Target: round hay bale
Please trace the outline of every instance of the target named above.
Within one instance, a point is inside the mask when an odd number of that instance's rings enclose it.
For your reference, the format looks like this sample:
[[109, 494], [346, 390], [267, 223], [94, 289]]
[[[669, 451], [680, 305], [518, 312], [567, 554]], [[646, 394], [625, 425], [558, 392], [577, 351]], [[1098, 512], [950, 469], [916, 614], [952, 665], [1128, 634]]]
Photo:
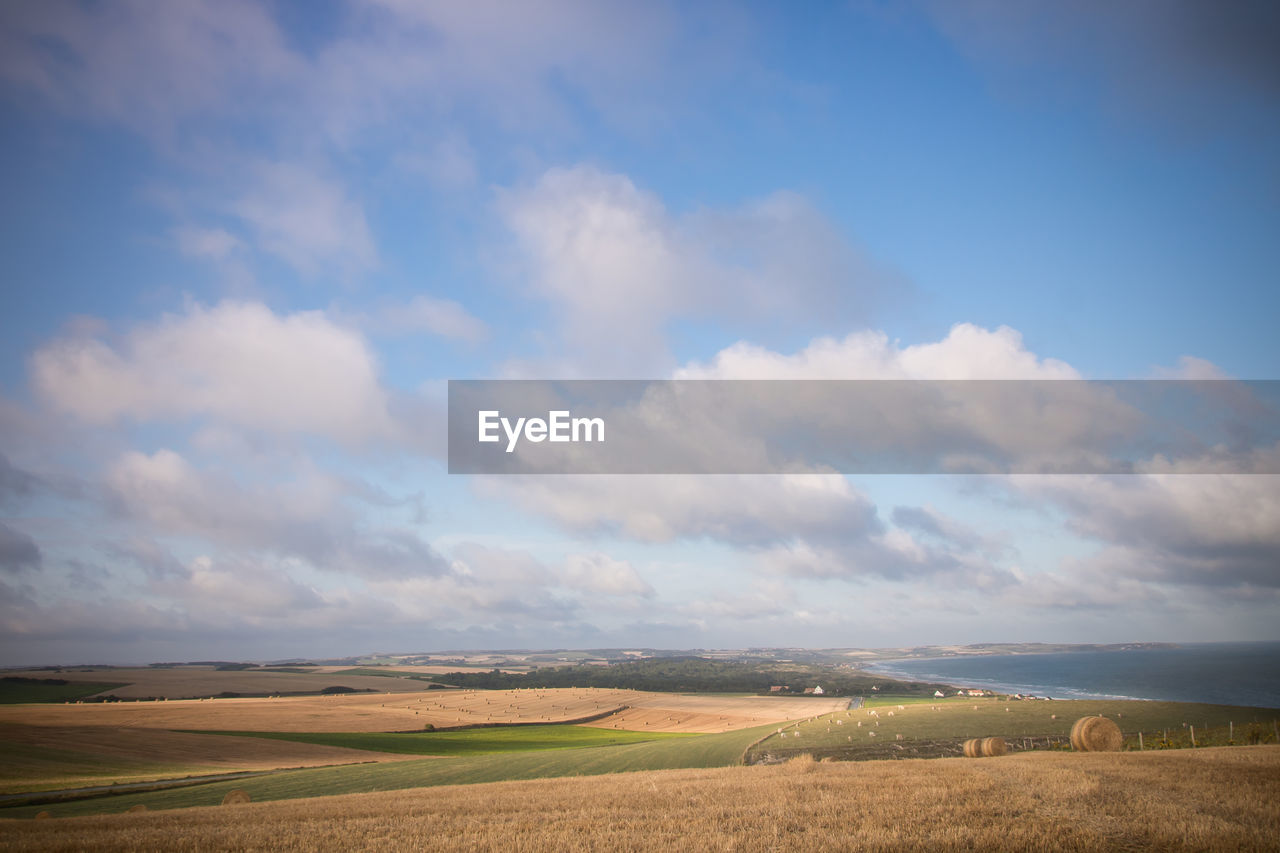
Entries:
[[41, 820], [53, 818], [50, 812], [48, 810], [37, 813], [34, 817], [35, 820]]
[[147, 811], [147, 806], [144, 804], [137, 804], [132, 806], [125, 811], [126, 814], [139, 813]]
[[1106, 717], [1097, 716], [1081, 718], [1073, 725], [1071, 739], [1072, 747], [1079, 751], [1119, 751], [1123, 745], [1123, 735], [1118, 725]]
[[982, 739], [967, 739], [963, 745], [963, 753], [965, 757], [974, 758], [982, 757]]
[[1006, 754], [1008, 750], [1007, 744], [1003, 738], [997, 737], [982, 738], [981, 745], [982, 754], [988, 757], [1001, 756]]
[[1077, 720], [1073, 725], [1070, 731], [1069, 739], [1072, 749], [1079, 751], [1085, 751], [1079, 739], [1079, 733], [1082, 726], [1085, 721], [1091, 718], [1083, 717]]
[[220, 803], [223, 805], [235, 805], [247, 803], [251, 801], [250, 795], [242, 789], [234, 789], [226, 794]]

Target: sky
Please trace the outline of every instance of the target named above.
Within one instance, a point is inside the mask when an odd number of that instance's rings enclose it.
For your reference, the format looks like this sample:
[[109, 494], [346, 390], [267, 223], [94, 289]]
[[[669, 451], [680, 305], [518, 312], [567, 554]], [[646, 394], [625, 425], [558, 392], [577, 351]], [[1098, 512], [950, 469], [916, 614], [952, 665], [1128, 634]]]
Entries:
[[1170, 460], [1142, 476], [459, 476], [446, 473], [445, 392], [447, 379], [668, 378], [1025, 379], [1280, 378], [1280, 57], [1280, 10], [1271, 2], [1160, 0], [999, 3], [984, 0], [818, 3], [439, 2], [402, 0], [0, 3], [0, 665], [311, 657], [456, 649], [595, 648], [881, 647], [932, 643], [1280, 640], [1280, 477], [1267, 473], [1178, 474], [1197, 460]]

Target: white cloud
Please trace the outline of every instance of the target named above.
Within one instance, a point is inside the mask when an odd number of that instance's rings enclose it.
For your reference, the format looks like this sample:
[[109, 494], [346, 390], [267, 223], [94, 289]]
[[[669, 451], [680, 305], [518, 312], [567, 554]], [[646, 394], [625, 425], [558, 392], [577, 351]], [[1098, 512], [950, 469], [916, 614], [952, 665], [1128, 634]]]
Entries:
[[488, 329], [485, 323], [470, 313], [456, 301], [434, 297], [426, 294], [418, 294], [404, 304], [386, 306], [379, 311], [377, 319], [371, 324], [378, 330], [401, 334], [420, 332], [475, 343], [482, 341], [488, 336]]
[[1207, 360], [1189, 355], [1180, 356], [1177, 366], [1171, 368], [1163, 367], [1157, 367], [1153, 372], [1153, 378], [1169, 380], [1222, 380], [1230, 378], [1224, 370], [1215, 364]]
[[109, 119], [167, 144], [184, 123], [209, 117], [233, 115], [249, 108], [266, 111], [286, 103], [280, 93], [305, 81], [302, 61], [285, 46], [283, 37], [265, 6], [246, 0], [205, 0], [158, 4], [137, 0], [124, 0], [105, 7], [62, 0], [35, 3], [0, 4], [0, 74], [10, 83], [33, 92], [68, 113]]
[[[1163, 472], [1121, 477], [1010, 477], [1010, 486], [1033, 501], [1049, 503], [1067, 512], [1069, 527], [1081, 536], [1107, 544], [1107, 571], [1146, 581], [1219, 588], [1246, 585], [1263, 588], [1280, 588], [1280, 475], [1265, 474], [1179, 473], [1177, 464], [1162, 463]], [[1187, 470], [1204, 471], [1209, 463], [1199, 460], [1183, 460]], [[1280, 448], [1271, 451], [1267, 464], [1274, 467]]]
[[596, 552], [584, 554], [571, 554], [565, 559], [562, 574], [562, 583], [570, 588], [612, 596], [629, 597], [652, 597], [656, 592], [638, 573], [629, 561], [615, 559], [603, 553]]
[[347, 443], [391, 437], [397, 432], [388, 411], [388, 395], [379, 385], [376, 358], [360, 335], [331, 323], [320, 311], [277, 315], [259, 303], [225, 302], [212, 307], [192, 306], [182, 315], [166, 315], [157, 323], [135, 327], [116, 347], [96, 337], [75, 336], [56, 340], [38, 349], [31, 359], [32, 385], [53, 406], [91, 424], [105, 424], [121, 420], [171, 421], [204, 416], [233, 425], [279, 433], [324, 435]]
[[260, 163], [254, 170], [254, 180], [240, 197], [229, 204], [229, 210], [248, 224], [262, 249], [281, 258], [304, 274], [312, 275], [334, 267], [348, 276], [377, 266], [377, 251], [361, 204], [353, 199], [332, 179], [294, 163]]
[[678, 379], [904, 379], [953, 380], [988, 379], [1024, 380], [1079, 379], [1078, 371], [1060, 360], [1040, 357], [1026, 349], [1020, 332], [1004, 325], [993, 331], [968, 323], [958, 323], [942, 341], [903, 346], [889, 340], [885, 333], [871, 330], [854, 332], [842, 339], [826, 337], [816, 339], [796, 353], [788, 355], [742, 341], [718, 352], [708, 364], [692, 363], [677, 370], [674, 375]]
[[222, 471], [198, 468], [179, 454], [166, 448], [149, 455], [135, 451], [124, 452], [109, 468], [103, 482], [118, 513], [148, 527], [154, 536], [195, 537], [217, 549], [300, 558], [323, 570], [370, 578], [396, 578], [442, 574], [448, 568], [443, 559], [409, 527], [371, 524], [358, 510], [360, 503], [386, 505], [385, 497], [321, 471], [305, 462], [287, 476], [270, 479], [262, 472], [237, 479]]
[[478, 478], [480, 494], [507, 496], [529, 510], [580, 533], [621, 535], [638, 541], [656, 543], [707, 538], [743, 545], [760, 545], [797, 537], [838, 538], [845, 535], [858, 535], [877, 527], [873, 506], [842, 477], [813, 475], [754, 476], [589, 476]]
[[175, 229], [173, 233], [179, 249], [183, 254], [197, 258], [216, 260], [224, 260], [242, 245], [239, 239], [224, 229], [218, 228], [202, 228], [189, 226]]
[[655, 195], [636, 186], [628, 177], [581, 165], [548, 170], [533, 185], [500, 191], [498, 209], [517, 242], [520, 271], [532, 295], [547, 302], [558, 325], [558, 347], [549, 353], [552, 370], [604, 378], [665, 373], [672, 366], [666, 338], [667, 326], [677, 318], [709, 318], [765, 329], [799, 319], [832, 320], [855, 313], [885, 285], [885, 277], [874, 269], [800, 196], [783, 193], [733, 209], [701, 210], [682, 216], [672, 214]]

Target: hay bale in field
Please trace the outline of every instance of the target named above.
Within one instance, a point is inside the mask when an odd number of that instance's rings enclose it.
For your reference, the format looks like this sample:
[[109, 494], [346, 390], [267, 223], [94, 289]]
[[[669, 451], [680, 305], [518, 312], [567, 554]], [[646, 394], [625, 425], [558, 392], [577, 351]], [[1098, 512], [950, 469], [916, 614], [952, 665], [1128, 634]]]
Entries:
[[963, 753], [965, 757], [974, 758], [982, 757], [982, 739], [967, 739], [963, 745]]
[[220, 805], [237, 805], [251, 802], [251, 798], [249, 794], [242, 789], [234, 789], [226, 794], [222, 800]]
[[1008, 750], [1007, 744], [1003, 738], [997, 737], [983, 738], [981, 744], [982, 756], [992, 757], [1005, 755]]
[[125, 811], [126, 815], [127, 814], [139, 813], [147, 811], [147, 806], [144, 804], [137, 804], [132, 806]]
[[1082, 717], [1072, 727], [1070, 738], [1072, 748], [1078, 751], [1119, 751], [1123, 744], [1123, 735], [1118, 725], [1104, 716]]

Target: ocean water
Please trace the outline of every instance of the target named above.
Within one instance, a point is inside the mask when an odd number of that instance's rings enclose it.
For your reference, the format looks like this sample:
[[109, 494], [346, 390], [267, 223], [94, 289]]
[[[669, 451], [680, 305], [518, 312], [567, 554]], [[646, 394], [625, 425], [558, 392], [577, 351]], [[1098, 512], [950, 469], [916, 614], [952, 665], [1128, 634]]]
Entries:
[[1065, 652], [1060, 653], [919, 658], [878, 662], [868, 669], [901, 678], [1062, 698], [1129, 698], [1241, 705], [1280, 708], [1280, 643], [1215, 643], [1181, 645], [1175, 648]]

